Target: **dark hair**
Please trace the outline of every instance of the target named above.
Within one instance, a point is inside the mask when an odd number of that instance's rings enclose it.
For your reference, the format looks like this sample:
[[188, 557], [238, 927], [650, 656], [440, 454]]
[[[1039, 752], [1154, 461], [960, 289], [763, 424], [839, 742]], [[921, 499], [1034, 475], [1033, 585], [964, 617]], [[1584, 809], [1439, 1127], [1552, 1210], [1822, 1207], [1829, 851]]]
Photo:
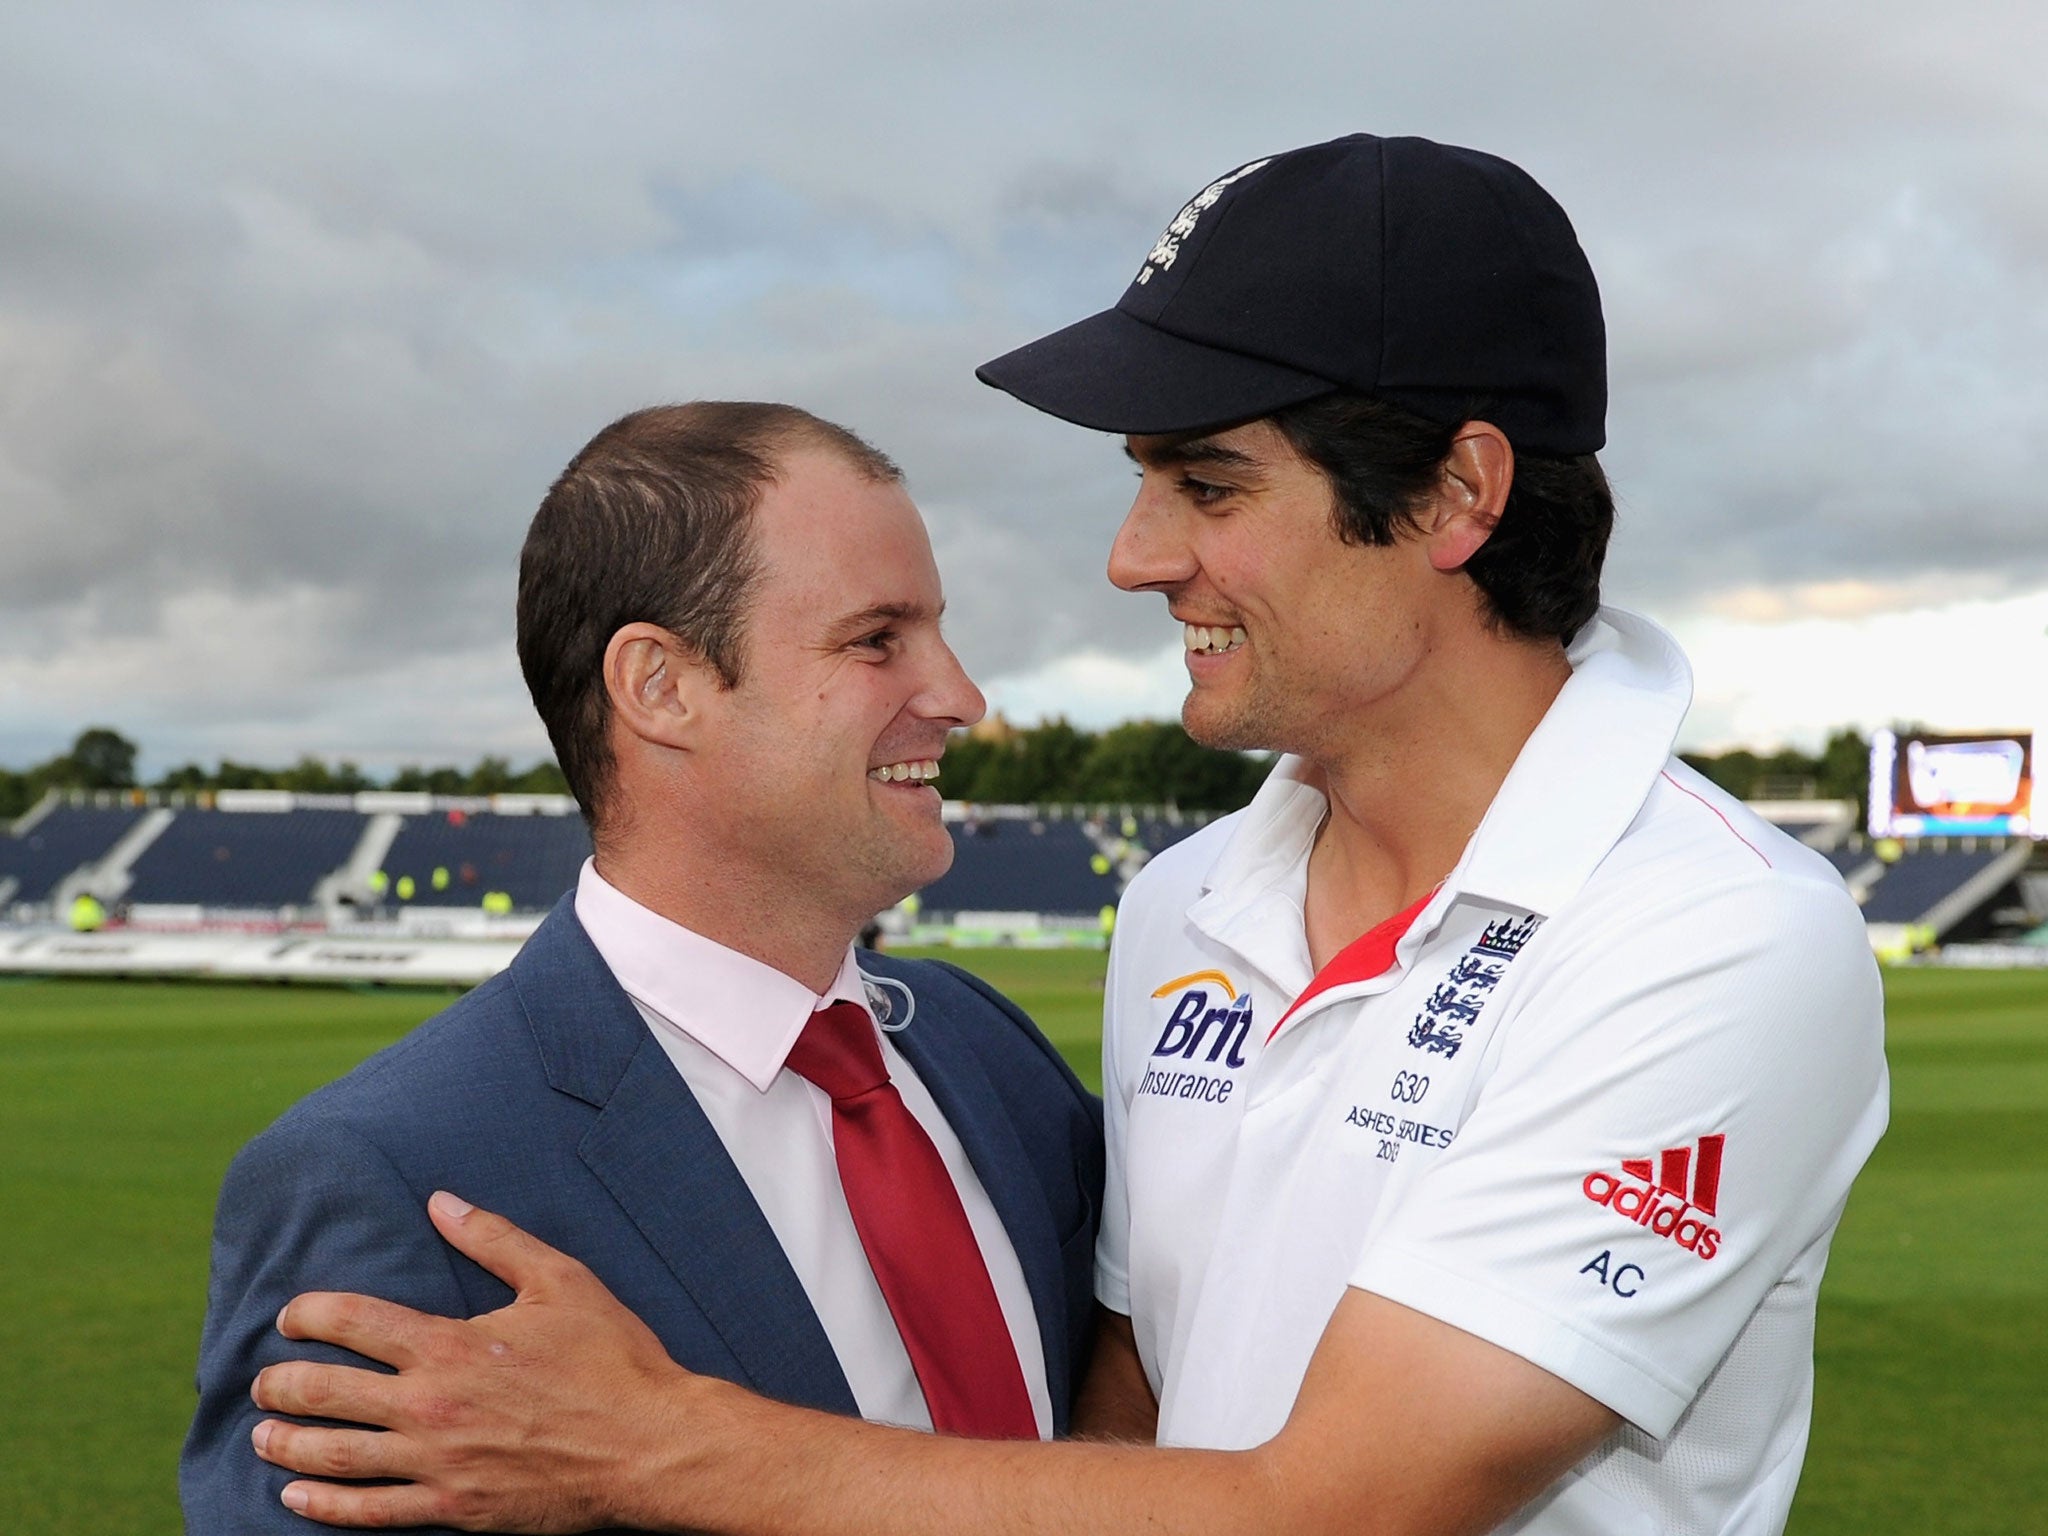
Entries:
[[[1495, 529], [1463, 568], [1483, 593], [1491, 623], [1513, 634], [1566, 641], [1595, 614], [1599, 601], [1599, 579], [1613, 523], [1613, 494], [1595, 455], [1544, 456], [1516, 453], [1511, 489]], [[1279, 410], [1271, 418], [1299, 453], [1330, 476], [1337, 503], [1337, 532], [1348, 543], [1386, 546], [1413, 529], [1463, 421], [1487, 419], [1484, 400], [1473, 401], [1457, 423], [1445, 426], [1373, 397], [1338, 392]]]
[[602, 674], [606, 646], [621, 626], [642, 620], [668, 631], [712, 668], [725, 688], [737, 686], [742, 676], [744, 620], [761, 571], [750, 519], [764, 489], [778, 474], [778, 455], [803, 444], [838, 452], [859, 472], [878, 480], [900, 481], [898, 466], [853, 433], [787, 404], [700, 401], [638, 410], [605, 427], [570, 462], [540, 504], [522, 548], [517, 606], [517, 648], [523, 675], [565, 778], [595, 829], [610, 781], [609, 702]]

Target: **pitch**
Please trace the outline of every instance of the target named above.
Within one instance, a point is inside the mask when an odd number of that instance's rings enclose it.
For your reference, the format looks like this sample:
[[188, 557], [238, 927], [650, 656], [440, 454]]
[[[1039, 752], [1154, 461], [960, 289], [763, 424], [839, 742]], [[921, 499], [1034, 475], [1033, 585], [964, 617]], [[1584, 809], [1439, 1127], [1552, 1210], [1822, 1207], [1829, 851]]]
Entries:
[[[19, 1536], [178, 1528], [173, 1467], [190, 1406], [213, 1194], [231, 1152], [283, 1108], [447, 1003], [451, 993], [50, 981], [0, 984], [0, 1182], [5, 1248], [0, 1264], [0, 1358], [8, 1362], [0, 1404], [0, 1528]], [[1887, 974], [1895, 1118], [1843, 1221], [1822, 1299], [1813, 1446], [1790, 1526], [1796, 1534], [1931, 1529], [1965, 1535], [2048, 1529], [2048, 1465], [2039, 1454], [2040, 1383], [2048, 1378], [2048, 1223], [2038, 1208], [2048, 1166], [2048, 973], [1911, 971]], [[1093, 1087], [1103, 956], [1088, 952], [946, 952], [1021, 1001]]]

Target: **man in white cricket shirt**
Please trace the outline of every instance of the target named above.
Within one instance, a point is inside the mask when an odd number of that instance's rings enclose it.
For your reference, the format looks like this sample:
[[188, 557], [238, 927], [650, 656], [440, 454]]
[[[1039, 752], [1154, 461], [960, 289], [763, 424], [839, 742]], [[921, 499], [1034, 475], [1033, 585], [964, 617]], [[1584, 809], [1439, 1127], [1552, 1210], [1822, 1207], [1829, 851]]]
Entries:
[[[1773, 1532], [1783, 1527], [1807, 1439], [1815, 1294], [1846, 1195], [1886, 1119], [1880, 990], [1856, 907], [1828, 866], [1672, 759], [1691, 684], [1684, 657], [1655, 625], [1597, 602], [1613, 507], [1603, 473], [1606, 345], [1596, 283], [1564, 212], [1523, 172], [1498, 158], [1423, 141], [1356, 136], [1253, 162], [1206, 186], [1167, 227], [1116, 307], [985, 366], [981, 377], [1056, 415], [1123, 436], [1143, 479], [1109, 560], [1119, 586], [1162, 594], [1187, 638], [1189, 731], [1211, 745], [1285, 752], [1254, 804], [1157, 858], [1126, 894], [1108, 981], [1104, 1043], [1111, 1160], [1096, 1283], [1106, 1314], [1076, 1427], [1161, 1445], [980, 1446], [823, 1421], [685, 1373], [644, 1348], [615, 1304], [525, 1234], [481, 1213], [452, 1240], [506, 1277], [569, 1293], [574, 1328], [515, 1306], [487, 1329], [414, 1318], [352, 1346], [409, 1369], [363, 1388], [388, 1436], [280, 1431], [268, 1454], [303, 1472], [413, 1478], [396, 1490], [310, 1484], [310, 1513], [338, 1524], [466, 1510], [484, 1527], [511, 1530], [563, 1478], [620, 1524], [747, 1531]], [[622, 1403], [604, 1458], [530, 1451], [504, 1426], [524, 1390], [536, 1425], [608, 1390]], [[414, 1405], [469, 1403], [452, 1426]]]

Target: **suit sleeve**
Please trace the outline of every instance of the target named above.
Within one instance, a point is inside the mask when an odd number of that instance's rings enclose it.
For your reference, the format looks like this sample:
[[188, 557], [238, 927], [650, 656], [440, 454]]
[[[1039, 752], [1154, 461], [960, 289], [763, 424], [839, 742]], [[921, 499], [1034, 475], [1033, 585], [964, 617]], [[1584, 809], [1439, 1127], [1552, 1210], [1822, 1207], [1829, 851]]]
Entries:
[[1034, 1022], [1018, 1005], [974, 974], [944, 962], [937, 962], [1006, 1016], [1037, 1051], [1071, 1100], [1070, 1141], [1076, 1180], [1088, 1206], [1088, 1218], [1092, 1224], [1100, 1210], [1103, 1190], [1104, 1125], [1102, 1100], [1087, 1089], [1059, 1051]]
[[1107, 1309], [1127, 1317], [1132, 1313], [1129, 1271], [1130, 1237], [1130, 1210], [1126, 1184], [1126, 1140], [1131, 1092], [1122, 1068], [1120, 1003], [1122, 998], [1118, 961], [1124, 939], [1113, 935], [1104, 990], [1104, 1025], [1102, 1035], [1102, 1064], [1104, 1104], [1105, 1186], [1096, 1258], [1096, 1299]]
[[445, 1246], [425, 1215], [426, 1192], [410, 1188], [386, 1155], [356, 1132], [318, 1118], [295, 1113], [263, 1133], [236, 1157], [226, 1176], [215, 1221], [207, 1311], [199, 1354], [198, 1407], [181, 1455], [178, 1484], [190, 1536], [277, 1531], [309, 1536], [320, 1528], [283, 1508], [278, 1497], [291, 1476], [256, 1457], [249, 1434], [263, 1416], [248, 1396], [254, 1377], [267, 1364], [293, 1357], [362, 1365], [371, 1363], [332, 1346], [286, 1340], [275, 1328], [276, 1315], [292, 1296], [308, 1290], [360, 1291], [441, 1315], [469, 1315]]

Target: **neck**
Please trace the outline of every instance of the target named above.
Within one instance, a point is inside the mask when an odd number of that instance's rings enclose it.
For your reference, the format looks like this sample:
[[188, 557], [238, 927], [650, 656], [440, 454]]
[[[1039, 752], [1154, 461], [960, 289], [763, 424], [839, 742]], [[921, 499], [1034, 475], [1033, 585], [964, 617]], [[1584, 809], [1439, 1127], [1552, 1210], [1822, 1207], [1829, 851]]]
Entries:
[[1311, 957], [1318, 968], [1352, 939], [1431, 893], [1454, 868], [1518, 755], [1571, 673], [1561, 647], [1484, 636], [1460, 652], [1437, 651], [1428, 674], [1418, 677], [1310, 760], [1315, 778], [1329, 800], [1329, 812], [1311, 853], [1305, 914]]
[[860, 927], [842, 916], [814, 910], [796, 893], [777, 887], [695, 838], [650, 833], [638, 826], [627, 836], [613, 834], [597, 838], [594, 860], [598, 874], [628, 898], [680, 926], [786, 974], [820, 996], [831, 986]]

